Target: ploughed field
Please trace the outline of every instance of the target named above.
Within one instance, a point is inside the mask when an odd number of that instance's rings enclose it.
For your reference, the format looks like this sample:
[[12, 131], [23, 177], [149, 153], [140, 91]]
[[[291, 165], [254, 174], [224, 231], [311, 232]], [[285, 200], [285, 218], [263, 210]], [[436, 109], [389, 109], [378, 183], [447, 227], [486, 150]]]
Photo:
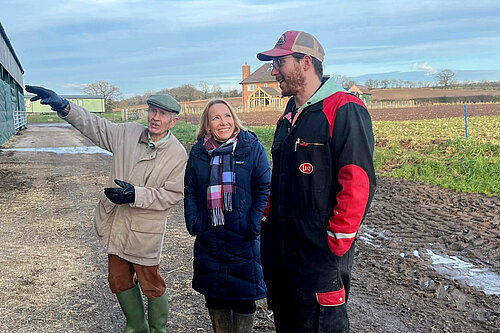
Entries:
[[[373, 121], [397, 121], [412, 120], [435, 119], [455, 117], [464, 117], [464, 105], [457, 104], [451, 105], [434, 105], [399, 108], [369, 109]], [[237, 114], [245, 124], [250, 126], [267, 125], [275, 125], [282, 112], [242, 112]], [[500, 116], [500, 104], [469, 104], [467, 107], [467, 113], [468, 117], [483, 116]]]
[[405, 100], [423, 98], [455, 97], [486, 96], [500, 96], [500, 89], [467, 89], [459, 88], [461, 89], [427, 88], [399, 88], [397, 89], [376, 89], [370, 90], [373, 101], [384, 100]]
[[[500, 321], [500, 198], [483, 195], [460, 193], [432, 185], [379, 176], [378, 187], [371, 209], [359, 233], [353, 275], [353, 285], [348, 305], [352, 332], [498, 332]], [[105, 184], [112, 158], [103, 154], [59, 154], [47, 152], [13, 151], [4, 150], [0, 155], [0, 264], [3, 269], [0, 278], [0, 332], [117, 332], [123, 329], [125, 321], [117, 302], [107, 285], [107, 259], [94, 233], [92, 220], [94, 205]], [[170, 210], [160, 270], [167, 280], [170, 309], [168, 332], [212, 332], [202, 296], [191, 288], [193, 239], [185, 229], [182, 203]], [[7, 144], [8, 148], [70, 146], [88, 146], [92, 144], [71, 127], [31, 126]], [[462, 116], [462, 108], [434, 106], [426, 108], [371, 110], [373, 120], [425, 119], [437, 114], [446, 117]], [[264, 301], [259, 301], [255, 332], [273, 332], [272, 317]], [[274, 124], [280, 114], [242, 114], [241, 118], [249, 125]], [[500, 115], [499, 106], [485, 104], [479, 109], [471, 109], [471, 116]]]

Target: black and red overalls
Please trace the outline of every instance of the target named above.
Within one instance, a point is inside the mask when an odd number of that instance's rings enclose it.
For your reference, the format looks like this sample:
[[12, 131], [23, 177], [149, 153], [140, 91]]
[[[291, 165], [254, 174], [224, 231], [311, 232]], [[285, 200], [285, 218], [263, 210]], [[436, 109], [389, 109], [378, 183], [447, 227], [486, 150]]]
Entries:
[[276, 332], [347, 332], [350, 327], [345, 306], [349, 291], [355, 238], [375, 191], [376, 183], [373, 161], [374, 140], [370, 115], [361, 100], [345, 91], [331, 79], [326, 81], [292, 119], [292, 114], [296, 107], [293, 97], [289, 102], [283, 115], [278, 122], [272, 147], [273, 164], [270, 199], [266, 212], [267, 216], [262, 225], [261, 252], [264, 277], [268, 290], [268, 306], [275, 314]]

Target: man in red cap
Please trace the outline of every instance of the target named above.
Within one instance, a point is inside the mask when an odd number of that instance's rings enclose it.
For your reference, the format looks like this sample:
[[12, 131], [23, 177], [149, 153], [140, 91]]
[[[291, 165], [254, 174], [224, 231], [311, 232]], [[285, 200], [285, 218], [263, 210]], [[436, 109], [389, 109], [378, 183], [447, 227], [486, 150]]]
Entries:
[[349, 323], [346, 307], [349, 290], [356, 235], [370, 205], [376, 185], [373, 161], [374, 140], [370, 115], [362, 101], [347, 92], [332, 79], [323, 78], [324, 49], [315, 37], [302, 31], [287, 31], [281, 36], [273, 49], [257, 54], [259, 60], [273, 62], [272, 74], [279, 83], [283, 96], [291, 96], [283, 115], [278, 121], [272, 148], [273, 166], [270, 199], [264, 215], [261, 236], [261, 252], [264, 277], [268, 290], [267, 299], [269, 307], [273, 312], [277, 332], [349, 332]]

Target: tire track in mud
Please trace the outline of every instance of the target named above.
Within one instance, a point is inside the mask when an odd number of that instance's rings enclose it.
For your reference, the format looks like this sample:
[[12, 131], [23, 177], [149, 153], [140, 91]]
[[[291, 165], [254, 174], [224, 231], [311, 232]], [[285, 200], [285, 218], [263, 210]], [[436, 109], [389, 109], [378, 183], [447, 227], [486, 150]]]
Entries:
[[385, 230], [399, 238], [407, 240], [415, 246], [426, 246], [430, 243], [443, 246], [448, 255], [460, 255], [469, 259], [475, 263], [493, 266], [497, 272], [500, 267], [500, 254], [499, 250], [500, 234], [500, 198], [482, 195], [461, 193], [436, 186], [390, 178], [379, 178], [379, 187], [371, 208], [371, 212], [367, 217], [365, 225], [380, 230]]
[[[387, 307], [404, 316], [407, 332], [497, 332], [500, 325], [500, 295], [487, 295], [482, 291], [442, 275], [435, 270], [430, 259], [429, 250], [444, 256], [456, 257], [469, 263], [489, 269], [494, 274], [499, 274], [499, 250], [500, 238], [498, 218], [500, 214], [500, 198], [476, 194], [465, 194], [431, 185], [391, 178], [380, 177], [373, 203], [360, 232], [354, 271], [353, 303], [350, 308], [359, 306], [380, 307], [380, 313], [387, 312]], [[376, 321], [381, 328], [372, 332], [401, 332], [396, 328], [402, 317], [396, 316], [397, 320], [391, 320], [391, 316], [377, 316], [372, 319], [363, 318], [359, 320]], [[357, 324], [354, 320], [353, 331], [363, 332], [363, 328], [356, 330]], [[356, 315], [356, 310], [352, 309], [351, 313]]]

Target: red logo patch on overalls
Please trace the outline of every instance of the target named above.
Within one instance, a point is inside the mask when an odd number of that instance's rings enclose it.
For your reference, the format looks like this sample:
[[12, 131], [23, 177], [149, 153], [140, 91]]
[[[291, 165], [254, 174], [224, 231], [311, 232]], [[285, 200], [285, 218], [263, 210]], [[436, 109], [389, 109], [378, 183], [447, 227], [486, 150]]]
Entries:
[[312, 164], [308, 163], [302, 163], [299, 167], [299, 169], [302, 173], [307, 174], [311, 174], [313, 172], [313, 168]]

